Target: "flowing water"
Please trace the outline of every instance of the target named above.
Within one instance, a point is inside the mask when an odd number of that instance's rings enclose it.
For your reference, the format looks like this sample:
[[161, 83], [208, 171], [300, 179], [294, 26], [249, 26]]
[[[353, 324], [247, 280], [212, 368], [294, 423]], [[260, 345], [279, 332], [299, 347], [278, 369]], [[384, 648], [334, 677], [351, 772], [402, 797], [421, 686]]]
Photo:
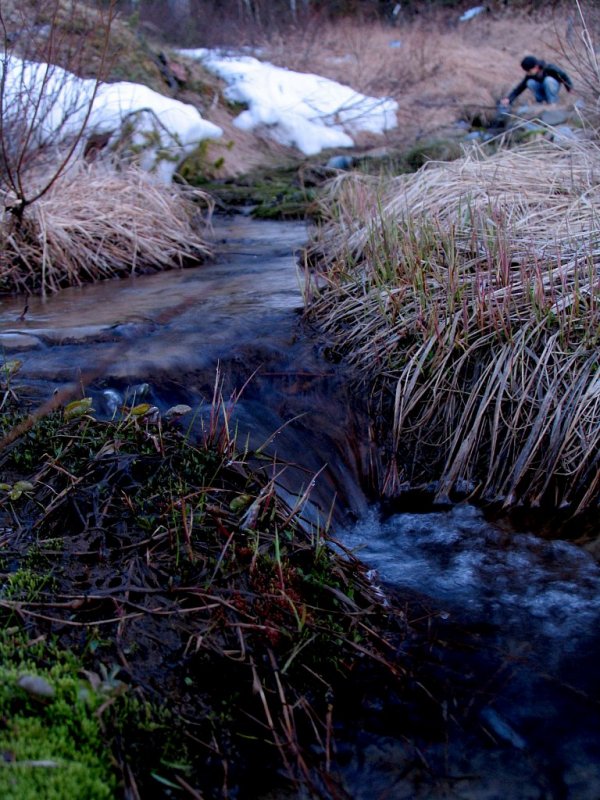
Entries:
[[[348, 782], [356, 781], [357, 771], [369, 789], [355, 792], [353, 797], [499, 798], [568, 798], [590, 800], [600, 797], [600, 698], [598, 672], [600, 653], [600, 568], [588, 553], [565, 541], [548, 541], [530, 532], [518, 532], [486, 519], [482, 511], [466, 503], [445, 511], [398, 514], [385, 518], [374, 508], [356, 524], [338, 532], [338, 539], [371, 567], [373, 578], [387, 591], [418, 596], [433, 618], [439, 640], [431, 649], [430, 665], [424, 669], [423, 681], [439, 676], [437, 691], [442, 712], [427, 733], [415, 729], [411, 743], [364, 734], [347, 745], [353, 753]], [[398, 705], [398, 724], [407, 710]]]
[[175, 404], [188, 404], [194, 411], [196, 428], [208, 417], [218, 369], [225, 398], [241, 392], [232, 412], [232, 427], [237, 426], [239, 441], [255, 448], [272, 439], [268, 452], [277, 452], [289, 463], [279, 483], [282, 495], [301, 495], [326, 464], [311, 493], [312, 502], [306, 510], [312, 521], [328, 517], [335, 497], [341, 492], [354, 511], [364, 509], [364, 496], [355, 476], [366, 473], [365, 423], [354, 403], [348, 401], [341, 370], [320, 358], [319, 344], [297, 334], [302, 310], [302, 277], [295, 254], [308, 237], [304, 223], [257, 222], [245, 216], [215, 219], [214, 245], [219, 257], [203, 266], [68, 289], [46, 299], [30, 298], [26, 310], [23, 298], [4, 299], [0, 307], [0, 345], [6, 358], [23, 361], [18, 377], [19, 393], [46, 399], [56, 388], [72, 385], [78, 397], [83, 383], [98, 412], [109, 416], [127, 400], [150, 402], [163, 411]]
[[438, 798], [596, 800], [600, 797], [600, 697], [598, 679], [600, 648], [600, 568], [587, 553], [566, 541], [552, 541], [487, 520], [481, 511], [464, 503], [450, 510], [387, 515], [367, 504], [373, 455], [366, 418], [345, 385], [343, 369], [322, 359], [322, 344], [301, 328], [302, 278], [295, 255], [308, 235], [302, 223], [257, 222], [242, 216], [215, 220], [216, 260], [199, 267], [66, 290], [47, 299], [4, 299], [0, 306], [0, 344], [6, 358], [22, 360], [14, 391], [42, 400], [66, 384], [93, 397], [98, 412], [110, 416], [125, 400], [142, 399], [163, 409], [182, 402], [194, 408], [197, 429], [208, 414], [218, 369], [225, 395], [242, 390], [232, 413], [239, 435], [254, 447], [266, 442], [288, 466], [279, 484], [282, 495], [293, 497], [314, 483], [307, 519], [324, 519], [335, 500], [336, 536], [367, 564], [391, 602], [406, 602], [406, 615], [418, 632], [397, 655], [408, 662], [418, 650], [424, 679], [431, 687], [431, 703], [411, 705], [374, 690], [360, 730], [340, 730], [338, 758], [343, 782], [351, 798]]

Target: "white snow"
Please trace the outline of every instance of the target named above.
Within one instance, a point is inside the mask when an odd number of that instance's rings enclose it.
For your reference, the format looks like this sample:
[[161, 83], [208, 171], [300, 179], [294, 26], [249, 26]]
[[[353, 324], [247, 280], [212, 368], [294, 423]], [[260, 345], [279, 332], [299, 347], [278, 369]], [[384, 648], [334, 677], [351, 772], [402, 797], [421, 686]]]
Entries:
[[[12, 56], [0, 64], [6, 71], [4, 102], [9, 114], [30, 125], [40, 145], [76, 140], [85, 124], [86, 132], [78, 147], [80, 153], [91, 134], [109, 134], [108, 148], [122, 141], [137, 155], [140, 165], [165, 183], [170, 182], [179, 164], [202, 140], [221, 137], [221, 128], [204, 119], [195, 107], [163, 95], [145, 86], [128, 82], [96, 84], [94, 80], [82, 79], [58, 67], [24, 61]], [[283, 145], [296, 148], [308, 156], [329, 148], [353, 147], [355, 134], [362, 132], [380, 134], [397, 126], [397, 103], [392, 99], [366, 96], [347, 86], [314, 74], [301, 73], [277, 67], [247, 55], [224, 55], [217, 51], [198, 49], [180, 51], [183, 55], [201, 60], [206, 69], [221, 77], [227, 84], [226, 97], [247, 106], [233, 121], [242, 130], [264, 132]]]
[[142, 85], [126, 82], [99, 84], [95, 95], [96, 82], [91, 79], [82, 79], [56, 66], [24, 61], [12, 56], [4, 62], [6, 73], [4, 102], [9, 114], [19, 117], [30, 124], [39, 144], [54, 144], [77, 137], [85, 125], [86, 132], [79, 146], [80, 151], [91, 134], [110, 134], [109, 146], [119, 141], [127, 127], [127, 144], [139, 153], [140, 166], [154, 174], [160, 182], [169, 183], [179, 164], [202, 140], [221, 137], [222, 131], [219, 127], [204, 119], [195, 107], [165, 96]]
[[177, 167], [203, 140], [219, 138], [222, 134], [221, 128], [204, 119], [195, 107], [160, 94], [143, 85], [126, 82], [102, 85], [93, 104], [89, 127], [96, 131], [119, 129], [123, 121], [130, 118], [135, 126], [131, 142], [141, 148], [140, 163], [142, 168], [155, 172], [162, 182], [169, 183]]
[[178, 51], [183, 55], [201, 61], [204, 67], [227, 82], [226, 96], [230, 101], [242, 103], [249, 107], [237, 116], [234, 122], [241, 130], [264, 130], [274, 139], [284, 145], [297, 148], [306, 155], [313, 155], [327, 148], [351, 147], [354, 143], [353, 135], [362, 131], [380, 134], [397, 126], [397, 102], [390, 98], [379, 98], [366, 96], [345, 85], [311, 73], [301, 73], [278, 67], [250, 56], [225, 55], [218, 51], [201, 48]]
[[485, 6], [477, 6], [471, 8], [467, 10], [459, 17], [459, 21], [468, 21], [484, 11], [485, 11]]

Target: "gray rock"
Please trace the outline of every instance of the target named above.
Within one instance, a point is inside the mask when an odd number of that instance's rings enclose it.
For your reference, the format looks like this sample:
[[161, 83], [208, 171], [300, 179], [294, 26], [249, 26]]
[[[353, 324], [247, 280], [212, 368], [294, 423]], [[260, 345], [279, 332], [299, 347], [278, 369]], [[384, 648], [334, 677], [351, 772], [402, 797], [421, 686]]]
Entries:
[[572, 140], [577, 138], [577, 134], [574, 129], [567, 125], [558, 125], [553, 131], [553, 139], [558, 140], [563, 139]]
[[563, 124], [567, 122], [569, 115], [566, 110], [559, 108], [550, 108], [542, 111], [540, 115], [541, 121], [548, 125], [554, 126]]
[[6, 351], [18, 351], [31, 349], [40, 346], [40, 340], [34, 336], [25, 333], [11, 332], [0, 333], [0, 347]]
[[36, 675], [21, 675], [16, 684], [31, 696], [40, 699], [52, 699], [55, 695], [55, 690], [51, 684], [45, 679]]
[[171, 420], [175, 420], [193, 410], [191, 408], [189, 405], [182, 404], [178, 404], [168, 409], [164, 414], [165, 418]]

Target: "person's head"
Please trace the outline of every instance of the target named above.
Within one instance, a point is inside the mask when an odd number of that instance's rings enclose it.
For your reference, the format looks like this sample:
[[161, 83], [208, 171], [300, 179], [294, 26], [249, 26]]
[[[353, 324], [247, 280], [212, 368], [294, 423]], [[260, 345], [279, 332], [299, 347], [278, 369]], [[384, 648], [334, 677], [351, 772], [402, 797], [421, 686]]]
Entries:
[[541, 62], [535, 57], [531, 55], [527, 55], [521, 62], [521, 66], [523, 70], [529, 74], [536, 74], [541, 67]]

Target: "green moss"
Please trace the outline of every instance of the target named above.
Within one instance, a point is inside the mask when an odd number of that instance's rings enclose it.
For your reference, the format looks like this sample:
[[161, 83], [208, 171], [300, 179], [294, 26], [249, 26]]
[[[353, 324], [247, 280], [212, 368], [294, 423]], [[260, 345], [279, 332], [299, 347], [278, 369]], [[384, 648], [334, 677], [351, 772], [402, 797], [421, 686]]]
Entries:
[[[41, 591], [49, 587], [51, 580], [51, 576], [42, 572], [33, 571], [29, 566], [24, 566], [8, 575], [4, 586], [1, 593], [4, 598], [10, 600], [15, 600], [24, 599], [32, 601], [37, 599]], [[26, 560], [29, 561], [29, 552]]]
[[179, 167], [178, 174], [185, 182], [194, 186], [203, 186], [204, 182], [209, 179], [211, 174], [209, 150], [210, 144], [210, 140], [203, 140], [185, 159]]
[[[271, 737], [279, 734], [279, 681], [291, 706], [310, 697], [310, 710], [298, 711], [302, 758], [315, 747], [312, 708], [317, 716], [326, 712], [330, 686], [349, 677], [355, 659], [355, 644], [365, 634], [357, 619], [363, 613], [376, 619], [370, 588], [349, 565], [338, 562], [321, 537], [298, 528], [269, 482], [248, 470], [233, 440], [218, 429], [205, 431], [199, 446], [165, 419], [147, 419], [148, 404], [140, 403], [111, 421], [94, 420], [91, 399], [85, 397], [38, 421], [0, 459], [10, 490], [18, 477], [27, 478], [32, 487], [16, 501], [4, 500], [21, 531], [2, 567], [8, 572], [0, 624], [13, 625], [25, 619], [35, 646], [24, 640], [0, 650], [0, 746], [9, 765], [0, 770], [0, 797], [72, 799], [114, 797], [117, 786], [107, 758], [118, 764], [124, 783], [132, 776], [141, 797], [170, 796], [184, 781], [205, 796], [214, 796], [226, 777], [232, 787], [270, 781], [282, 764]], [[23, 673], [43, 682], [41, 696], [29, 696], [17, 682]], [[43, 643], [51, 626], [61, 631], [60, 651]], [[274, 704], [267, 713], [254, 689], [259, 681]], [[360, 644], [361, 659], [372, 643]], [[127, 685], [118, 680], [122, 663]]]
[[[188, 182], [200, 186], [212, 195], [223, 208], [253, 207], [252, 214], [255, 218], [270, 219], [301, 219], [315, 214], [318, 189], [322, 177], [305, 171], [296, 164], [272, 169], [268, 171], [257, 171], [236, 179], [216, 180], [210, 178], [211, 169], [194, 172], [191, 162], [183, 174]], [[226, 155], [214, 163], [213, 167], [222, 166], [226, 159]]]
[[430, 139], [424, 140], [403, 151], [391, 151], [380, 158], [366, 157], [357, 161], [357, 165], [363, 172], [379, 174], [398, 174], [415, 172], [426, 163], [432, 161], [452, 161], [462, 156], [463, 152], [460, 141], [451, 138], [449, 139]]
[[105, 693], [95, 690], [80, 677], [81, 664], [71, 653], [62, 651], [44, 641], [28, 642], [23, 634], [4, 630], [0, 634], [0, 747], [3, 756], [0, 771], [0, 796], [5, 800], [96, 800], [115, 797], [116, 781], [104, 740], [98, 710], [107, 697]]
[[226, 106], [230, 111], [234, 115], [238, 115], [249, 108], [248, 104], [242, 102], [236, 101], [226, 100]]

